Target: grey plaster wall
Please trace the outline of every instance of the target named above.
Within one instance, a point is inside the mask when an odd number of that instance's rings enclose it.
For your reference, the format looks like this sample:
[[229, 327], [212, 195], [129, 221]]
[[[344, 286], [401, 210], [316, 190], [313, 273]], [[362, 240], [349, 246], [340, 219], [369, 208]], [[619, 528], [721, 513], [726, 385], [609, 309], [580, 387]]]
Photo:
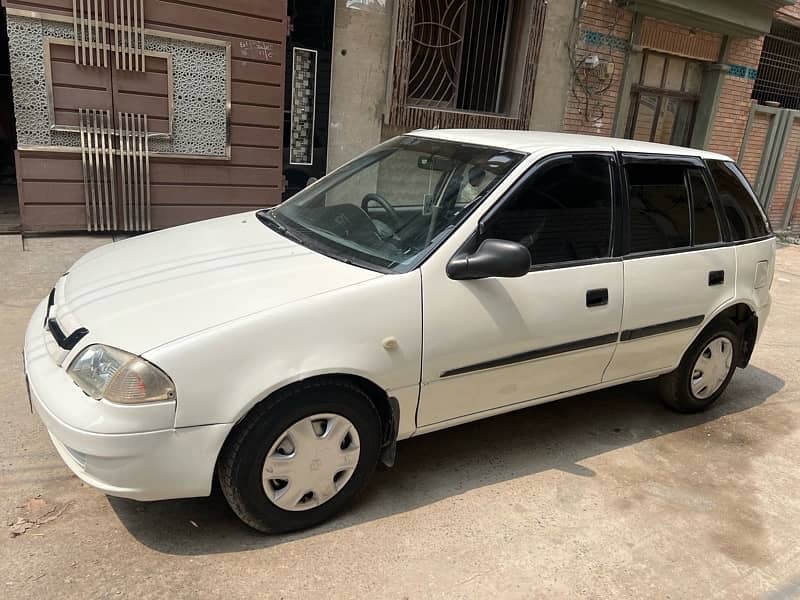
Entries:
[[534, 97], [533, 109], [530, 122], [530, 130], [561, 132], [569, 90], [571, 69], [569, 59], [567, 42], [575, 11], [576, 0], [550, 0], [548, 6], [543, 39], [540, 53]]
[[328, 171], [332, 170], [358, 154], [380, 142], [392, 37], [393, 0], [336, 0], [328, 150]]
[[[389, 65], [392, 57], [392, 38], [394, 11], [394, 0], [336, 0], [336, 4], [329, 130], [328, 171], [332, 170], [363, 151], [403, 131], [383, 125]], [[565, 106], [569, 91], [570, 69], [566, 43], [575, 10], [575, 0], [550, 0], [541, 52], [530, 129], [559, 132], [562, 128]], [[523, 51], [510, 60], [525, 60]]]

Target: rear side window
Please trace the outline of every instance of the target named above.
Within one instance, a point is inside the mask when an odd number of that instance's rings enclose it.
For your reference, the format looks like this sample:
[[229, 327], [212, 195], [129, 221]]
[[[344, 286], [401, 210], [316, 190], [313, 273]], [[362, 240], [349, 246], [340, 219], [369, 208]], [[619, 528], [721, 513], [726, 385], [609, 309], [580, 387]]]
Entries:
[[534, 266], [607, 257], [610, 253], [613, 196], [610, 157], [594, 155], [575, 155], [557, 158], [536, 169], [503, 205], [488, 225], [485, 237], [503, 239], [520, 243], [529, 249]]
[[734, 241], [740, 241], [762, 237], [770, 233], [766, 219], [755, 198], [748, 189], [748, 185], [742, 174], [733, 163], [721, 161], [708, 161], [708, 165], [718, 192], [721, 206], [728, 221]]
[[630, 213], [630, 252], [635, 253], [686, 247], [691, 245], [691, 224], [689, 194], [685, 179], [685, 167], [676, 165], [647, 163], [630, 164], [625, 167], [629, 191]]
[[689, 182], [692, 194], [693, 212], [694, 244], [699, 245], [714, 243], [721, 241], [721, 232], [711, 194], [703, 174], [700, 170], [692, 169], [689, 173]]

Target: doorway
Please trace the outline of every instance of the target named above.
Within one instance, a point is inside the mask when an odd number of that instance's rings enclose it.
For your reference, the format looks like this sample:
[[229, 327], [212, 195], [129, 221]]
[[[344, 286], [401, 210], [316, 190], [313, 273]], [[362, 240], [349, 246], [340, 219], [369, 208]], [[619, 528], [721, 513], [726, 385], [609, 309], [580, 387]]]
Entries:
[[16, 135], [10, 66], [9, 49], [6, 24], [6, 8], [0, 8], [0, 233], [13, 233], [21, 231], [19, 205], [17, 193], [15, 162]]

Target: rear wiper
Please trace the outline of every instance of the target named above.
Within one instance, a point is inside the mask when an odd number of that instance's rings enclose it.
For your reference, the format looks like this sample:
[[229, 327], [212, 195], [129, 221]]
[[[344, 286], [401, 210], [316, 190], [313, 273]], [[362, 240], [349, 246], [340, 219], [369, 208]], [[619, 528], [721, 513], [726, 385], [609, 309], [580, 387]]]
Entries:
[[297, 235], [290, 231], [273, 216], [269, 210], [263, 210], [256, 213], [257, 218], [263, 223], [265, 224], [282, 235], [301, 245], [305, 245], [304, 241]]

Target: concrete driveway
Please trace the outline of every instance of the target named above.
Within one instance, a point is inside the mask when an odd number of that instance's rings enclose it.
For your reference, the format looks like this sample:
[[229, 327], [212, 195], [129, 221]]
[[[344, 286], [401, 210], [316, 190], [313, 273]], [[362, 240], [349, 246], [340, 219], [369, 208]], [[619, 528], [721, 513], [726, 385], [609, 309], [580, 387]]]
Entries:
[[78, 237], [32, 238], [22, 246], [19, 236], [0, 236], [0, 509], [5, 530], [0, 540], [0, 598], [212, 597], [285, 598], [554, 597], [799, 597], [800, 589], [800, 246], [779, 250], [772, 315], [749, 369], [739, 372], [713, 412], [696, 416], [678, 416], [661, 407], [651, 383], [635, 384], [552, 403], [400, 443], [398, 467], [379, 472], [351, 511], [321, 528], [295, 535], [275, 537], [262, 536], [239, 524], [221, 497], [145, 504], [109, 498], [84, 485], [61, 464], [39, 420], [28, 412], [20, 355], [24, 328], [35, 304], [78, 256], [108, 239]]

